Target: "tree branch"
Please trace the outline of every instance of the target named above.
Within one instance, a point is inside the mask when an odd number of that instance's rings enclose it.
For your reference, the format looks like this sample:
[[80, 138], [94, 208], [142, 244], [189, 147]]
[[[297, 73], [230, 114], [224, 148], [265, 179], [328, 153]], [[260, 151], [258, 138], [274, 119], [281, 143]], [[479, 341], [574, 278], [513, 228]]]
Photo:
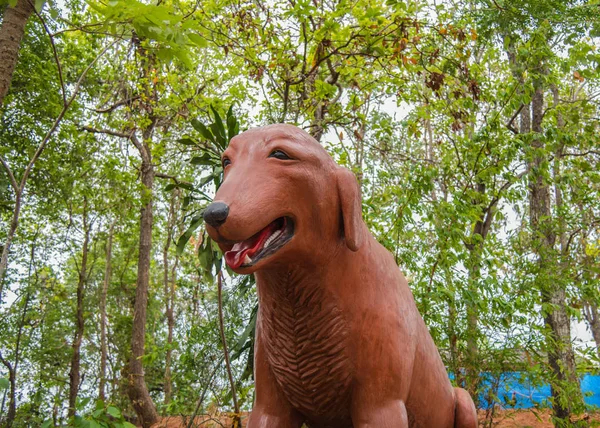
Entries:
[[563, 153], [562, 152], [561, 157], [568, 156], [574, 156], [578, 157], [585, 156], [591, 154], [600, 155], [600, 151], [596, 150], [589, 150], [583, 153]]
[[3, 358], [1, 351], [0, 354], [0, 362], [2, 362], [6, 367], [9, 371], [11, 374], [13, 370], [12, 364], [11, 366], [10, 362]]
[[132, 132], [128, 134], [123, 132], [116, 131], [108, 129], [100, 129], [88, 126], [82, 126], [81, 129], [89, 132], [92, 133], [104, 134], [113, 136], [127, 139], [131, 139], [132, 136], [135, 131], [133, 129]]
[[11, 185], [15, 191], [15, 192], [19, 192], [19, 187], [17, 182], [8, 164], [2, 156], [0, 156], [0, 163], [2, 164], [6, 171], [8, 175], [9, 179]]
[[170, 175], [162, 173], [155, 173], [155, 177], [164, 179], [168, 179], [172, 180], [177, 184], [187, 184], [192, 185], [192, 183], [185, 181], [179, 180], [177, 177]]
[[85, 77], [91, 68], [99, 59], [102, 56], [113, 46], [119, 41], [117, 40], [105, 47], [89, 64], [82, 73], [76, 83], [71, 97], [69, 98], [53, 124], [38, 147], [32, 158], [28, 164], [21, 180], [19, 188], [21, 192], [24, 188], [29, 175], [35, 163], [43, 151], [48, 142], [62, 120], [68, 109], [80, 91], [81, 85]]
[[133, 130], [129, 133], [122, 132], [109, 129], [103, 129], [96, 128], [89, 126], [82, 126], [81, 129], [89, 132], [94, 133], [103, 134], [127, 139], [131, 141], [137, 149], [139, 151], [140, 155], [145, 162], [150, 162], [149, 152], [146, 146], [141, 143], [135, 134], [135, 130]]
[[102, 109], [94, 109], [95, 112], [100, 113], [109, 113], [122, 106], [130, 103], [140, 98], [140, 95], [138, 95], [133, 97], [119, 101], [112, 105], [106, 108]]
[[220, 332], [223, 348], [227, 372], [231, 388], [232, 398], [235, 412], [234, 421], [237, 420], [239, 425], [240, 415], [240, 411], [238, 403], [237, 398], [235, 383], [233, 379], [230, 362], [228, 349], [225, 336], [223, 316], [222, 305], [222, 271], [219, 271], [217, 276], [218, 280], [218, 302], [219, 322]]
[[54, 58], [57, 65], [59, 78], [61, 87], [63, 102], [64, 107], [67, 103], [66, 92], [65, 87], [62, 70], [61, 64], [57, 53], [56, 46], [54, 41], [54, 37], [47, 26], [46, 22], [42, 16], [34, 6], [34, 11], [36, 15], [42, 24], [50, 40]]
[[506, 125], [507, 128], [516, 135], [518, 135], [519, 134], [518, 130], [515, 129], [512, 124], [516, 118], [521, 112], [524, 107], [524, 104], [521, 104], [520, 106], [514, 114]]

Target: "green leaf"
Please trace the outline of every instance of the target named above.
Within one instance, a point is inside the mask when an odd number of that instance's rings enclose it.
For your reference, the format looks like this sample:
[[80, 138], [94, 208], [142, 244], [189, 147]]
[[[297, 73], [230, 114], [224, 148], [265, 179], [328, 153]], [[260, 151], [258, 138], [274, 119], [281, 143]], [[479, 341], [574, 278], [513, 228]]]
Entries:
[[199, 47], [203, 48], [207, 46], [207, 42], [205, 38], [200, 35], [196, 33], [190, 33], [189, 32], [188, 37], [192, 43]]
[[178, 139], [177, 142], [181, 144], [193, 146], [195, 146], [197, 145], [196, 141], [189, 137], [183, 137], [185, 138]]
[[220, 164], [220, 160], [210, 156], [208, 153], [204, 153], [204, 154], [200, 156], [194, 157], [190, 160], [190, 163], [194, 165], [216, 165]]
[[232, 104], [229, 109], [227, 113], [227, 119], [228, 137], [229, 141], [235, 136], [236, 136], [239, 130], [239, 125], [236, 118], [233, 114], [232, 107], [233, 109], [233, 104]]
[[203, 223], [203, 219], [202, 215], [198, 215], [193, 217], [191, 221], [190, 225], [186, 231], [179, 238], [176, 246], [177, 250], [177, 254], [181, 254], [192, 235], [197, 228]]
[[41, 428], [49, 428], [54, 426], [53, 420], [52, 419], [48, 419], [42, 423]]
[[203, 246], [200, 247], [198, 254], [198, 259], [200, 263], [200, 266], [204, 269], [206, 273], [210, 275], [213, 266], [214, 256], [211, 245], [211, 239], [207, 238]]
[[192, 122], [191, 120], [192, 125], [203, 137], [212, 142], [215, 142], [215, 138], [213, 134], [208, 130], [204, 124], [197, 119], [192, 119]]
[[107, 413], [115, 418], [119, 419], [122, 417], [121, 412], [117, 408], [113, 406], [109, 406], [107, 409]]
[[0, 390], [7, 389], [9, 389], [10, 385], [10, 383], [8, 379], [6, 378], [0, 378]]
[[78, 400], [77, 406], [76, 404], [77, 409], [84, 409], [91, 400], [93, 398], [89, 397], [85, 397], [85, 398]]
[[226, 149], [227, 144], [226, 137], [223, 135], [224, 129], [219, 129], [219, 125], [217, 123], [213, 123], [209, 126], [211, 130], [215, 136], [217, 146], [222, 150]]
[[212, 174], [208, 176], [203, 178], [200, 182], [199, 185], [199, 187], [201, 187], [203, 186], [214, 179], [214, 174]]
[[214, 265], [217, 272], [218, 272], [221, 270], [222, 266], [222, 255], [221, 257], [220, 253], [214, 252], [213, 255]]
[[18, 0], [8, 0], [8, 4], [12, 7], [14, 8], [16, 5]]
[[210, 107], [213, 113], [215, 118], [215, 122], [210, 126], [213, 133], [217, 138], [217, 142], [221, 149], [225, 149], [228, 143], [225, 131], [224, 125], [220, 116], [216, 109], [211, 105]]
[[179, 182], [177, 186], [180, 188], [182, 188], [189, 191], [193, 191], [195, 190], [194, 186], [190, 183], [183, 183]]
[[43, 7], [46, 2], [46, 0], [35, 0], [35, 8], [38, 13], [41, 12]]
[[232, 361], [240, 357], [243, 351], [245, 345], [249, 337], [254, 334], [255, 330], [257, 315], [257, 305], [253, 310], [251, 318], [249, 322], [244, 331], [237, 342], [232, 349], [233, 353], [232, 354]]

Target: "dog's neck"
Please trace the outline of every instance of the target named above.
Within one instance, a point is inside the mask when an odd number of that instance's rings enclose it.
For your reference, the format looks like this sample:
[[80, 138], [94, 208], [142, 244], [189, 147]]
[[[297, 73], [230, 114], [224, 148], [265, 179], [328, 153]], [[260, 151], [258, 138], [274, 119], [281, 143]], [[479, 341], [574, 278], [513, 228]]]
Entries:
[[277, 269], [263, 270], [255, 273], [259, 293], [274, 295], [278, 294], [284, 288], [294, 288], [300, 286], [306, 282], [310, 282], [314, 284], [318, 284], [322, 282], [322, 267], [313, 267], [310, 265], [302, 265], [299, 264], [291, 266], [287, 266]]
[[334, 252], [332, 257], [324, 258], [317, 262], [306, 261], [303, 263], [296, 263], [292, 265], [279, 266], [278, 268], [261, 270], [255, 273], [259, 297], [272, 298], [278, 298], [282, 292], [292, 291], [299, 288], [310, 287], [326, 288], [328, 284], [327, 278], [331, 272], [331, 265], [335, 263], [343, 265], [345, 263], [340, 259], [346, 257], [348, 251], [344, 248]]

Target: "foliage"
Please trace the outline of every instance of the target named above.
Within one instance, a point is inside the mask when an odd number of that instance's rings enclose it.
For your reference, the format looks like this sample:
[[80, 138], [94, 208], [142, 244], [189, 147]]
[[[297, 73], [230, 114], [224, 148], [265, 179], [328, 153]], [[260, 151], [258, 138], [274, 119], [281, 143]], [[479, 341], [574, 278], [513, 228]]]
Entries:
[[[586, 327], [592, 335], [587, 343], [573, 339], [578, 375], [600, 368], [600, 121], [600, 16], [597, 2], [573, 0], [399, 2], [394, 0], [322, 1], [96, 1], [36, 2], [37, 13], [30, 18], [9, 92], [0, 111], [0, 157], [19, 180], [54, 122], [57, 126], [32, 168], [24, 193], [17, 196], [7, 168], [0, 165], [0, 247], [4, 246], [18, 200], [23, 203], [0, 299], [0, 421], [7, 423], [11, 398], [15, 407], [13, 426], [128, 426], [136, 417], [127, 393], [140, 225], [140, 206], [152, 200], [154, 209], [144, 364], [146, 385], [162, 416], [233, 407], [219, 332], [216, 275], [223, 268], [220, 251], [203, 230], [202, 214], [222, 180], [221, 151], [244, 128], [285, 121], [303, 127], [323, 144], [339, 164], [354, 170], [363, 191], [363, 217], [378, 240], [391, 251], [404, 273], [454, 382], [486, 400], [490, 407], [486, 424], [492, 426], [493, 404], [503, 400], [498, 381], [510, 371], [537, 385], [548, 383], [565, 392], [550, 401], [575, 401], [579, 386], [552, 368], [547, 355], [562, 348], [545, 321], [549, 315], [564, 309], [580, 337]], [[224, 332], [231, 352], [233, 376], [243, 409], [252, 408], [253, 342], [257, 308], [254, 278], [238, 277], [224, 269]], [[89, 258], [82, 298], [84, 326], [80, 361], [81, 381], [75, 418], [67, 418], [85, 227], [89, 227]], [[550, 190], [549, 213], [541, 230], [531, 218], [531, 191], [536, 179]], [[100, 306], [106, 279], [107, 358], [105, 400], [98, 400], [102, 343]], [[150, 189], [140, 182], [143, 152], [150, 156], [156, 181]], [[537, 131], [531, 125], [535, 92], [544, 94], [543, 113]], [[91, 64], [75, 99], [63, 109], [83, 71]], [[540, 254], [541, 235], [556, 238], [547, 253]], [[564, 293], [562, 300], [547, 302], [548, 291]]]

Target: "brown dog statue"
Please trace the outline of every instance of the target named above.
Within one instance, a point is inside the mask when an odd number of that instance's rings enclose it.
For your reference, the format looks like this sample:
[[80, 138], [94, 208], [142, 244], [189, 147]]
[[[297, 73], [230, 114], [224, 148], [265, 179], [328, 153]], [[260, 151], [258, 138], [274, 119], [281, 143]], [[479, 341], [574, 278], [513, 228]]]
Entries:
[[235, 137], [222, 155], [224, 178], [213, 203], [203, 212], [208, 233], [220, 246], [231, 269], [240, 274], [255, 274], [259, 301], [255, 349], [255, 402], [247, 427], [252, 428], [300, 428], [304, 422], [310, 427], [333, 428], [392, 428], [415, 427], [430, 428], [477, 427], [475, 405], [466, 390], [452, 387], [439, 353], [417, 308], [406, 280], [389, 252], [373, 238], [362, 219], [359, 185], [351, 172], [337, 165], [327, 152], [307, 132], [290, 125], [272, 125], [247, 131]]

